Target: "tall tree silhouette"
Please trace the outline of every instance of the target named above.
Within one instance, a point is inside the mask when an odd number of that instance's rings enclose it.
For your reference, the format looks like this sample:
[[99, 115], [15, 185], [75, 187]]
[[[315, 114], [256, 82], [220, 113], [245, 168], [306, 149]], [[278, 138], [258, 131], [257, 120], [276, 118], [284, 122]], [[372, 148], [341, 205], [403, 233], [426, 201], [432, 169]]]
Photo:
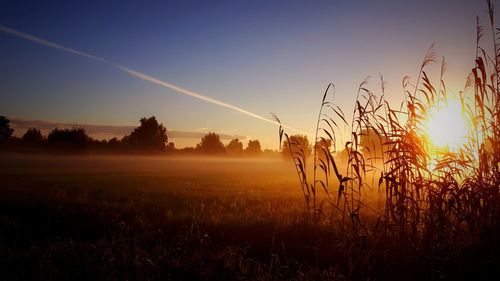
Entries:
[[135, 148], [141, 149], [164, 150], [168, 141], [168, 137], [166, 133], [166, 129], [163, 125], [158, 122], [154, 116], [148, 118], [140, 118], [140, 126], [134, 129], [134, 131], [128, 136], [123, 139], [129, 145]]
[[250, 155], [257, 155], [261, 153], [262, 153], [260, 142], [257, 140], [249, 140], [247, 148], [245, 150], [246, 153]]
[[241, 141], [239, 139], [235, 138], [236, 139], [232, 139], [228, 144], [226, 149], [227, 149], [228, 154], [235, 155], [241, 155], [243, 152], [243, 145]]
[[214, 133], [208, 133], [202, 138], [201, 142], [197, 145], [196, 150], [203, 153], [212, 154], [222, 154], [226, 152], [225, 146], [224, 145], [220, 140], [220, 136]]
[[37, 145], [41, 144], [44, 140], [44, 138], [40, 130], [39, 130], [35, 128], [31, 128], [26, 131], [26, 132], [22, 137], [22, 141], [24, 144], [33, 145]]
[[9, 122], [10, 124], [10, 120], [3, 116], [0, 116], [0, 142], [3, 142], [11, 138], [12, 135], [14, 130], [11, 128], [10, 127]]

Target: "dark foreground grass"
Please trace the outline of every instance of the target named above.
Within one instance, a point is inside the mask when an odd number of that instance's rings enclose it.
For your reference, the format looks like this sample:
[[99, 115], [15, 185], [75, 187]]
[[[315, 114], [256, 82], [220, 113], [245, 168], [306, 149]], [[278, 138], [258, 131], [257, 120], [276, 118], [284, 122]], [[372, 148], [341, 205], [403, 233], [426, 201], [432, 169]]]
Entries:
[[358, 241], [346, 241], [339, 228], [312, 224], [305, 219], [302, 196], [295, 184], [296, 176], [290, 163], [274, 160], [131, 157], [0, 155], [0, 280], [345, 280], [344, 275], [354, 280], [435, 280], [498, 276], [499, 260], [498, 230], [493, 229], [482, 238], [458, 253], [445, 253], [441, 256], [425, 257], [417, 254], [418, 250], [405, 247], [398, 248], [387, 241], [365, 241], [372, 247], [379, 247], [377, 254], [353, 256], [353, 247], [361, 247]]
[[293, 189], [295, 179], [288, 164], [269, 160], [257, 160], [143, 157], [85, 157], [16, 155], [0, 155], [0, 280], [240, 280], [321, 279], [338, 276], [338, 270], [329, 266], [317, 267], [305, 261], [314, 261], [318, 253], [312, 235], [302, 218], [302, 200]]

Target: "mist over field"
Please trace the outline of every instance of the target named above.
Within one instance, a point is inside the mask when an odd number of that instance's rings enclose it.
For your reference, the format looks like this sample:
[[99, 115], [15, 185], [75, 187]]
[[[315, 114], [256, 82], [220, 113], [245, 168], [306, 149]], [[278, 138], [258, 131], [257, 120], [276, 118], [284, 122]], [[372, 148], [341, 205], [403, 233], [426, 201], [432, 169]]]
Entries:
[[[274, 231], [277, 220], [286, 229], [302, 222], [302, 199], [294, 188], [296, 179], [292, 166], [282, 160], [200, 157], [132, 156], [56, 156], [20, 154], [0, 154], [0, 211], [2, 215], [0, 247], [4, 250], [0, 256], [1, 279], [11, 280], [19, 277], [18, 272], [22, 271], [24, 279], [36, 278], [85, 280], [99, 278], [104, 274], [110, 279], [139, 278], [189, 278], [204, 267], [211, 270], [215, 263], [225, 263], [227, 249], [243, 259], [242, 247], [252, 247], [253, 255], [265, 257], [275, 238], [268, 236]], [[212, 278], [241, 274], [238, 264], [212, 274]], [[248, 274], [263, 274], [257, 266], [248, 261]], [[199, 269], [198, 261], [208, 263]], [[200, 238], [206, 246], [200, 247]], [[41, 269], [37, 264], [45, 264]], [[244, 246], [239, 243], [247, 240]]]
[[497, 1], [451, 0], [294, 1], [290, 0], [217, 1], [46, 1], [18, 0], [0, 4], [0, 280], [156, 280], [243, 281], [500, 280], [500, 36]]

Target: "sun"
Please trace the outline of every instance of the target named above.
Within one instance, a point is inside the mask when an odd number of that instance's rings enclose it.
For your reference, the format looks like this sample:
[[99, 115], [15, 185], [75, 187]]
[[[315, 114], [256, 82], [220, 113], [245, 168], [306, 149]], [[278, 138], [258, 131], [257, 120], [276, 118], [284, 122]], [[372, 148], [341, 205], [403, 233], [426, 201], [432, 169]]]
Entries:
[[452, 151], [460, 148], [467, 140], [467, 123], [462, 114], [462, 108], [460, 103], [456, 100], [451, 99], [439, 106], [430, 110], [428, 119], [424, 124], [428, 139], [431, 145], [438, 149], [444, 149]]

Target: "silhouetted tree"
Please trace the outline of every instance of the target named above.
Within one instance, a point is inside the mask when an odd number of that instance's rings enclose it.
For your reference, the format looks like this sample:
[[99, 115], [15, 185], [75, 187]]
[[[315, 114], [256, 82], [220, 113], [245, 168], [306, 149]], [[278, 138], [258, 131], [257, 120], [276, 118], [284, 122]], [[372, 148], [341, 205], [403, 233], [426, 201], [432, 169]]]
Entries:
[[83, 150], [91, 143], [92, 139], [88, 136], [83, 128], [61, 129], [57, 128], [50, 132], [47, 138], [47, 142], [50, 148], [57, 149], [72, 151], [79, 151]]
[[178, 150], [175, 148], [175, 144], [173, 142], [169, 142], [166, 147], [166, 151], [169, 152], [174, 152]]
[[249, 140], [247, 147], [245, 150], [245, 154], [246, 153], [249, 155], [257, 155], [261, 153], [262, 153], [260, 142], [257, 140]]
[[107, 146], [111, 149], [118, 149], [122, 147], [123, 145], [122, 141], [117, 139], [118, 138], [114, 137], [110, 139], [109, 139], [107, 143]]
[[134, 148], [143, 149], [164, 150], [168, 141], [168, 138], [166, 133], [166, 129], [163, 125], [158, 123], [158, 122], [154, 116], [148, 118], [140, 118], [140, 126], [134, 129], [134, 130], [128, 137], [124, 137], [123, 141]]
[[327, 161], [327, 155], [325, 155], [325, 150], [328, 154], [328, 151], [331, 151], [332, 147], [332, 142], [330, 139], [326, 139], [326, 142], [322, 140], [319, 140], [314, 148], [316, 149], [316, 156], [318, 159], [322, 159], [323, 161]]
[[39, 145], [43, 143], [44, 139], [44, 138], [40, 130], [35, 128], [31, 128], [26, 131], [26, 132], [22, 137], [22, 141], [24, 144], [33, 145]]
[[[293, 135], [289, 137], [291, 145], [292, 151], [296, 154], [301, 148], [306, 158], [310, 156], [312, 152], [312, 148], [306, 135]], [[285, 138], [282, 148], [282, 153], [285, 158], [291, 158], [291, 155], [288, 142]]]
[[196, 150], [202, 153], [213, 154], [221, 154], [226, 152], [225, 146], [224, 145], [220, 140], [220, 136], [214, 133], [208, 133], [208, 134], [204, 136], [199, 144], [197, 145]]
[[110, 145], [109, 147], [109, 142], [106, 140], [105, 139], [101, 140], [92, 139], [89, 143], [90, 144], [90, 148], [99, 150], [103, 149], [107, 149], [111, 147]]
[[178, 150], [178, 151], [183, 154], [196, 154], [197, 150], [197, 148], [191, 147], [185, 147]]
[[241, 141], [239, 139], [235, 138], [229, 142], [226, 148], [228, 154], [235, 155], [241, 155], [243, 152], [243, 145]]
[[10, 120], [3, 116], [0, 116], [0, 142], [4, 142], [11, 138], [14, 131], [10, 126], [10, 124], [9, 126]]

